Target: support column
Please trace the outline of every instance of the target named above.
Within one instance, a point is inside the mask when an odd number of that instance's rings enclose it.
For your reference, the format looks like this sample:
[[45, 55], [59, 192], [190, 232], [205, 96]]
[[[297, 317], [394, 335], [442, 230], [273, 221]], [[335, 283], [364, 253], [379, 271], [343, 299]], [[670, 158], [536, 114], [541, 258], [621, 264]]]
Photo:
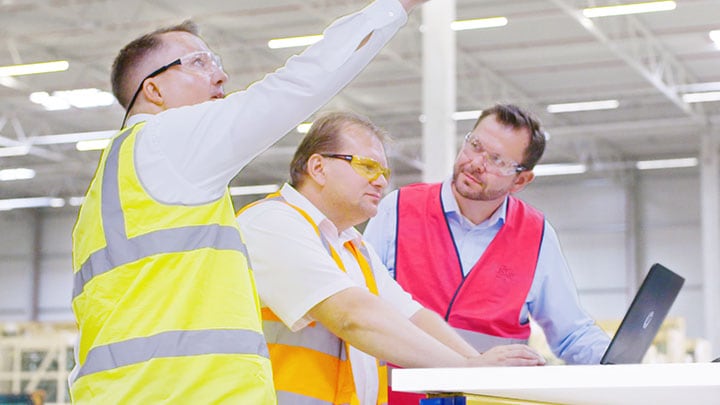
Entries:
[[720, 315], [720, 163], [718, 135], [717, 129], [710, 129], [708, 133], [703, 135], [700, 154], [701, 158], [700, 167], [700, 188], [702, 247], [702, 283], [705, 335], [712, 345], [712, 358], [720, 356], [720, 323], [717, 319]]
[[423, 132], [422, 153], [424, 166], [421, 181], [430, 182], [440, 181], [451, 173], [456, 151], [456, 125], [452, 115], [456, 108], [456, 54], [455, 33], [450, 28], [450, 23], [455, 19], [455, 0], [446, 0], [426, 3], [422, 8], [423, 26], [423, 92]]
[[43, 248], [42, 243], [42, 222], [43, 218], [40, 207], [31, 210], [32, 212], [31, 217], [33, 229], [32, 239], [33, 237], [32, 265], [30, 273], [31, 282], [29, 300], [29, 320], [34, 322], [39, 320], [39, 300], [40, 278], [41, 257]]
[[645, 275], [645, 248], [646, 242], [645, 233], [641, 222], [640, 208], [642, 205], [640, 199], [638, 170], [633, 167], [627, 170], [624, 177], [625, 191], [625, 217], [626, 229], [625, 233], [626, 265], [626, 294], [627, 304], [629, 305], [636, 293]]

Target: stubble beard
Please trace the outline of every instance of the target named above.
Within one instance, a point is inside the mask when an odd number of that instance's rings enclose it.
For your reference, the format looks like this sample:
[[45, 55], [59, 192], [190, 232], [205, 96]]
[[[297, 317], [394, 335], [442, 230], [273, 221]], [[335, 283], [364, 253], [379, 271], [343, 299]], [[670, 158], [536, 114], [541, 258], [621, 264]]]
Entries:
[[[487, 183], [477, 183], [466, 175], [465, 175], [463, 179], [459, 179], [462, 169], [460, 168], [456, 168], [453, 173], [453, 184], [454, 188], [459, 195], [467, 200], [478, 201], [492, 201], [504, 197], [507, 192], [506, 190], [489, 189]], [[476, 188], [480, 186], [480, 190]]]

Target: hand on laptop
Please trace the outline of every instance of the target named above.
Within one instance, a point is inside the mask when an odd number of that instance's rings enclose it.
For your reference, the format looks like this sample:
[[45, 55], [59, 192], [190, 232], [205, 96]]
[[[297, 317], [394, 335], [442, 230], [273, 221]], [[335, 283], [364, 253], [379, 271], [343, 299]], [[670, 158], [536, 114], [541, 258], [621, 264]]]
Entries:
[[509, 345], [497, 346], [475, 357], [470, 359], [472, 366], [537, 366], [544, 365], [546, 361], [541, 355], [532, 348], [526, 345], [520, 344], [513, 344]]

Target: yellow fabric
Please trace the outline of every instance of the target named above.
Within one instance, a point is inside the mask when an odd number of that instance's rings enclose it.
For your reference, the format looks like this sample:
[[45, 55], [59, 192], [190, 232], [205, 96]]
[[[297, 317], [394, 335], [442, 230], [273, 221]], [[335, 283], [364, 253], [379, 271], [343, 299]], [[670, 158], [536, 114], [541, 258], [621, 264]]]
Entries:
[[[208, 248], [154, 255], [117, 267], [90, 280], [72, 303], [80, 331], [78, 358], [81, 366], [92, 348], [171, 331], [244, 330], [262, 333], [259, 304], [253, 277], [246, 258], [241, 251]], [[74, 402], [111, 403], [213, 403], [235, 398], [234, 403], [272, 404], [276, 402], [272, 385], [271, 366], [268, 358], [254, 354], [211, 354], [160, 358], [82, 376], [71, 385], [71, 393]], [[118, 167], [120, 204], [125, 220], [125, 232], [128, 238], [166, 229], [215, 224], [237, 228], [229, 192], [216, 201], [196, 206], [167, 205], [153, 200], [143, 188], [134, 169], [134, 147], [137, 134], [144, 124], [138, 124], [121, 146]], [[109, 147], [104, 152], [73, 231], [73, 267], [76, 274], [92, 253], [104, 248], [106, 244], [101, 211], [101, 189]]]
[[[318, 399], [335, 404], [359, 404], [352, 372], [352, 368], [349, 357], [345, 361], [318, 351], [299, 346], [269, 342], [269, 346], [275, 386], [278, 391], [286, 391]], [[371, 293], [378, 295], [378, 289], [369, 263], [353, 243], [348, 242], [344, 245], [353, 254], [362, 271], [366, 285]], [[298, 211], [313, 227], [318, 237], [322, 237], [317, 225], [304, 210], [284, 200], [279, 192], [268, 195], [265, 199], [247, 205], [238, 211], [238, 215], [252, 206], [273, 199], [278, 199]], [[387, 404], [387, 367], [378, 363], [378, 397], [377, 404]], [[262, 308], [262, 316], [265, 323], [282, 321], [268, 308]], [[335, 249], [328, 245], [329, 252], [340, 270], [346, 272], [345, 267]], [[342, 342], [346, 356], [349, 356], [349, 344]], [[320, 327], [329, 332], [321, 326], [317, 326], [313, 323], [307, 327]]]
[[79, 379], [72, 386], [72, 403], [83, 404], [267, 404], [276, 404], [275, 392], [272, 388], [269, 363], [266, 359], [248, 355], [215, 355], [172, 358], [159, 358], [148, 362], [122, 367], [108, 372], [92, 374]]

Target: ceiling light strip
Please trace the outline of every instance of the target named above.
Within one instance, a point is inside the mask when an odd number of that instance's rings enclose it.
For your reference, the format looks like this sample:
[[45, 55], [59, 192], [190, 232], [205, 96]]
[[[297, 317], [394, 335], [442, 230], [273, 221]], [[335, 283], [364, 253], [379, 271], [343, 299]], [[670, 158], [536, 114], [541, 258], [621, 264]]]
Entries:
[[471, 110], [467, 111], [458, 111], [453, 113], [451, 117], [452, 119], [456, 121], [469, 120], [477, 120], [480, 115], [481, 115], [482, 111], [483, 110]]
[[669, 159], [653, 160], [637, 161], [635, 166], [639, 170], [668, 169], [669, 168], [682, 168], [693, 167], [698, 166], [699, 162], [698, 159], [693, 157], [694, 158], [683, 158]]
[[709, 36], [713, 42], [714, 42], [718, 45], [720, 45], [720, 30], [714, 30], [709, 32]]
[[555, 104], [551, 104], [547, 106], [547, 111], [550, 113], [562, 113], [567, 112], [590, 111], [611, 109], [615, 109], [619, 107], [619, 100], [599, 100], [596, 101]]
[[596, 18], [601, 17], [634, 14], [668, 11], [674, 10], [677, 6], [675, 1], [657, 1], [653, 2], [634, 3], [622, 5], [595, 7], [587, 8], [582, 11], [583, 15], [588, 18]]
[[4, 147], [0, 148], [0, 157], [23, 156], [29, 155], [30, 147], [29, 145], [21, 145], [17, 146]]
[[34, 197], [32, 198], [21, 198], [0, 200], [0, 211], [6, 211], [15, 209], [51, 207], [56, 208], [63, 207], [66, 201], [62, 198], [46, 197]]
[[26, 180], [34, 178], [36, 174], [35, 170], [24, 168], [15, 168], [9, 169], [0, 170], [0, 181], [5, 181]]
[[714, 92], [709, 92], [687, 93], [682, 95], [682, 99], [687, 103], [709, 102], [716, 101], [720, 101], [720, 91], [712, 91]]
[[66, 71], [69, 67], [69, 62], [64, 60], [59, 61], [54, 61], [28, 64], [4, 66], [0, 66], [0, 76], [15, 76], [55, 72]]
[[451, 22], [451, 29], [454, 31], [459, 31], [492, 28], [506, 26], [508, 23], [508, 19], [504, 17], [490, 17], [492, 18], [487, 18], [464, 20], [460, 20]]

